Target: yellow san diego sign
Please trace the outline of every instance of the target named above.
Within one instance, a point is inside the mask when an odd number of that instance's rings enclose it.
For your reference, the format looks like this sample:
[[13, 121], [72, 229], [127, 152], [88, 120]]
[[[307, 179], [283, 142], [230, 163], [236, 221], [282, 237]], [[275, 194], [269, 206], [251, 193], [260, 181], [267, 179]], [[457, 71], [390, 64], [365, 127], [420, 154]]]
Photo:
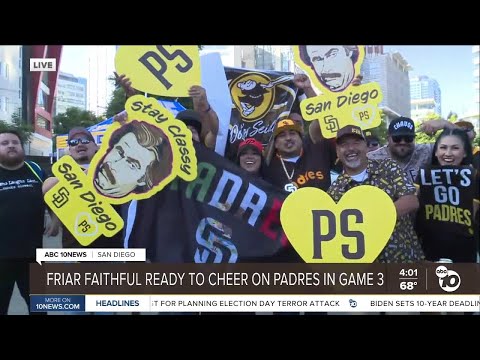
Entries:
[[145, 93], [174, 97], [187, 97], [189, 88], [193, 85], [200, 85], [200, 59], [198, 46], [186, 46], [158, 45], [156, 46], [121, 46], [117, 51], [115, 59], [115, 66], [118, 74], [124, 74], [129, 78], [132, 83], [132, 87]]
[[109, 203], [106, 202], [98, 195], [88, 179], [87, 176], [71, 156], [63, 156], [60, 160], [55, 163], [52, 168], [53, 173], [60, 181], [44, 195], [44, 200], [65, 226], [83, 246], [87, 246], [97, 239], [101, 235], [111, 237], [121, 230], [124, 224], [122, 219]]
[[300, 105], [303, 118], [308, 121], [315, 120], [319, 121], [323, 136], [326, 138], [331, 138], [335, 137], [338, 130], [347, 125], [354, 125], [358, 126], [363, 130], [379, 126], [381, 122], [381, 118], [379, 105], [383, 98], [379, 84], [374, 82], [356, 86], [352, 86], [345, 92], [339, 93], [327, 92], [321, 95], [311, 98], [304, 99]]

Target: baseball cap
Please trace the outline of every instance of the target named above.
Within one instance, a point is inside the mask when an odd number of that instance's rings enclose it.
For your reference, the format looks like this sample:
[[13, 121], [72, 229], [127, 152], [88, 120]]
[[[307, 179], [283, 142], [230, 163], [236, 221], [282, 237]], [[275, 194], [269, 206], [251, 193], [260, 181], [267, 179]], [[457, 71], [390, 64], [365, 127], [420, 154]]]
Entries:
[[354, 135], [366, 141], [365, 136], [360, 127], [352, 125], [347, 125], [339, 130], [337, 133], [336, 138], [336, 140], [337, 144], [339, 140], [343, 137], [349, 135]]
[[415, 126], [413, 120], [409, 118], [405, 117], [399, 117], [391, 121], [391, 122], [388, 129], [388, 134], [392, 136], [404, 135], [405, 136], [411, 135], [414, 136], [415, 134]]
[[90, 140], [94, 142], [95, 142], [93, 135], [85, 128], [83, 127], [73, 127], [69, 132], [67, 141], [71, 140], [74, 137], [79, 134], [84, 135]]
[[289, 129], [297, 131], [302, 137], [303, 133], [303, 129], [300, 123], [291, 119], [285, 119], [278, 121], [278, 122], [275, 129], [273, 134], [275, 139], [278, 134], [279, 134], [284, 131]]
[[467, 131], [475, 130], [474, 129], [474, 127], [472, 123], [464, 120], [460, 120], [455, 123], [454, 124], [463, 129]]
[[249, 148], [256, 150], [261, 156], [263, 149], [263, 148], [262, 144], [257, 140], [253, 138], [247, 138], [239, 144], [237, 152], [237, 156], [239, 156], [245, 151]]
[[372, 141], [376, 140], [377, 141], [379, 140], [377, 135], [376, 135], [370, 130], [365, 130], [364, 133], [365, 139], [368, 141]]
[[188, 126], [192, 126], [196, 129], [199, 134], [201, 133], [202, 125], [200, 118], [200, 114], [196, 111], [192, 110], [182, 110], [184, 111], [180, 111], [175, 118], [183, 122]]

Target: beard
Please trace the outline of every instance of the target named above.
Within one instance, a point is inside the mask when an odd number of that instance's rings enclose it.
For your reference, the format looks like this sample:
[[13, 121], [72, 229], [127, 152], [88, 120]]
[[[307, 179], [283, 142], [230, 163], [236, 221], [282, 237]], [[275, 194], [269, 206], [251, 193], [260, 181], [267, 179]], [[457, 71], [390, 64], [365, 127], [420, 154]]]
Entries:
[[21, 164], [24, 160], [25, 156], [23, 150], [22, 151], [13, 153], [14, 152], [8, 152], [5, 154], [0, 154], [0, 164], [1, 164], [7, 167], [14, 167]]

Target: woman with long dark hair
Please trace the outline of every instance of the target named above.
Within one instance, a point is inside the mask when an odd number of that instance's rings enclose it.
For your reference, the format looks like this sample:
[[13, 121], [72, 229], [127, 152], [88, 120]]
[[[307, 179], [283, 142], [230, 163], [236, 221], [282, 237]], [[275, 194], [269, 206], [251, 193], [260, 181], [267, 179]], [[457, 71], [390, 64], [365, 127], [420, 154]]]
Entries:
[[438, 261], [442, 259], [448, 259], [454, 262], [461, 262], [466, 263], [477, 262], [477, 245], [474, 238], [474, 231], [479, 231], [474, 224], [475, 213], [478, 209], [478, 197], [479, 179], [478, 174], [472, 165], [472, 148], [466, 133], [460, 129], [445, 129], [436, 140], [433, 150], [431, 167], [420, 169], [417, 181], [420, 185], [419, 197], [420, 207], [418, 211], [416, 225], [417, 234], [421, 239], [424, 252], [427, 260], [432, 261]]

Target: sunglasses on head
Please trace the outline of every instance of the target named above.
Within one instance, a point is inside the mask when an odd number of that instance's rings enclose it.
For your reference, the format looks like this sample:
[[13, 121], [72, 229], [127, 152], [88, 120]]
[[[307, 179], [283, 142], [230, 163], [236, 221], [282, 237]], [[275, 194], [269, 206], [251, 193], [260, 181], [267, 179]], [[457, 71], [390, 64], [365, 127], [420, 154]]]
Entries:
[[415, 136], [413, 135], [399, 135], [397, 136], [393, 136], [391, 137], [393, 142], [395, 143], [399, 143], [403, 140], [402, 139], [407, 143], [412, 143], [414, 140]]
[[68, 141], [68, 145], [72, 147], [76, 146], [80, 143], [85, 145], [90, 143], [91, 141], [91, 140], [86, 138], [83, 138], [79, 139], [73, 139]]

